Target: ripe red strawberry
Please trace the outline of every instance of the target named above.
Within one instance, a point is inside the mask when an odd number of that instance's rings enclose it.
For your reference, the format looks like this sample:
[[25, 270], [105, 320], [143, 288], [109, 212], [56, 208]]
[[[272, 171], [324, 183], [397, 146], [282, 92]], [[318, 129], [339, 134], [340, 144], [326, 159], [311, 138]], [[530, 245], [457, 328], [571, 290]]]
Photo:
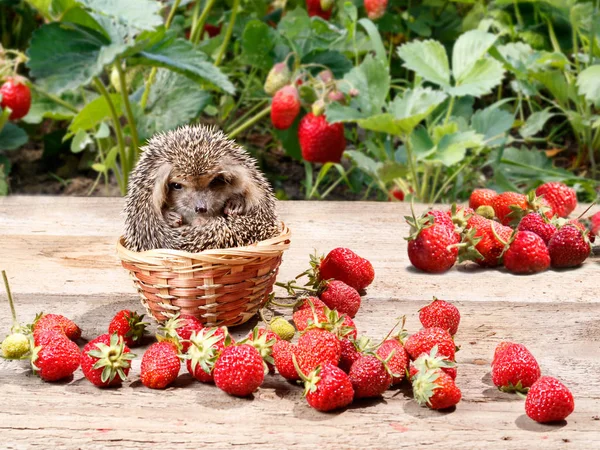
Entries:
[[319, 309], [323, 310], [326, 306], [324, 302], [319, 298], [314, 296], [309, 296], [304, 298], [300, 304], [296, 307], [296, 311], [307, 309], [311, 310], [311, 308]]
[[552, 237], [557, 231], [557, 227], [548, 220], [545, 216], [532, 212], [523, 217], [519, 223], [517, 229], [521, 231], [530, 231], [541, 237], [546, 245], [547, 245]]
[[283, 130], [290, 128], [299, 114], [301, 106], [298, 91], [293, 85], [286, 85], [277, 91], [273, 97], [270, 115], [272, 124], [276, 129]]
[[186, 366], [190, 374], [199, 381], [207, 383], [213, 382], [213, 374], [214, 364], [225, 347], [232, 344], [232, 340], [226, 328], [224, 327], [212, 327], [210, 328], [204, 328], [196, 333], [195, 331], [190, 338], [190, 345], [187, 351]]
[[437, 222], [433, 215], [430, 214], [418, 219], [414, 216], [406, 216], [407, 223], [411, 226], [411, 233], [408, 239], [408, 255], [411, 262], [417, 269], [430, 273], [442, 273], [450, 269], [456, 262], [458, 255], [458, 250], [457, 246], [460, 240], [459, 234], [450, 229], [448, 224]]
[[206, 23], [203, 28], [203, 34], [207, 33], [210, 38], [216, 37], [220, 34], [222, 26], [222, 24], [217, 25], [217, 26], [207, 23]]
[[286, 379], [292, 381], [299, 380], [300, 378], [293, 364], [293, 356], [297, 347], [289, 342], [287, 341], [281, 340], [274, 344], [272, 351], [275, 366], [279, 374]]
[[430, 370], [441, 370], [448, 375], [454, 380], [457, 377], [456, 364], [443, 355], [438, 355], [438, 347], [437, 345], [432, 348], [430, 352], [421, 354], [410, 366], [409, 370], [411, 379], [418, 373], [424, 373]]
[[374, 356], [368, 355], [364, 355], [355, 361], [351, 367], [348, 375], [352, 384], [355, 399], [376, 397], [380, 396], [383, 392], [389, 388], [392, 382], [392, 378], [385, 366], [384, 363]]
[[226, 347], [215, 364], [214, 371], [214, 379], [216, 386], [228, 394], [242, 397], [247, 396], [254, 392], [262, 383], [265, 375], [262, 358], [256, 349], [250, 345], [244, 344]]
[[469, 205], [474, 211], [481, 206], [492, 206], [492, 202], [494, 198], [498, 195], [494, 190], [490, 189], [475, 189], [472, 193], [469, 199]]
[[175, 316], [170, 319], [163, 325], [159, 327], [159, 331], [164, 338], [163, 340], [169, 340], [181, 346], [182, 352], [186, 352], [191, 344], [189, 341], [193, 333], [199, 333], [203, 328], [202, 322], [194, 316], [187, 314], [181, 314]]
[[526, 414], [532, 419], [538, 422], [543, 423], [562, 421], [574, 411], [574, 402], [573, 395], [565, 385], [554, 377], [545, 376], [538, 379], [531, 387], [527, 394], [525, 405]]
[[351, 403], [354, 397], [354, 392], [351, 381], [346, 373], [336, 366], [331, 364], [326, 363], [316, 369], [307, 376], [302, 375], [305, 387], [305, 394], [308, 404], [315, 409], [319, 411], [325, 412], [346, 407]]
[[286, 61], [279, 63], [275, 64], [271, 69], [268, 74], [264, 85], [264, 89], [267, 94], [272, 96], [280, 89], [285, 86], [290, 82], [291, 74]]
[[369, 19], [374, 20], [381, 18], [385, 13], [388, 4], [388, 0], [364, 0], [364, 6], [367, 13]]
[[319, 364], [330, 363], [337, 366], [341, 356], [341, 345], [339, 339], [332, 333], [326, 330], [318, 328], [310, 328], [298, 339], [298, 350], [296, 353], [298, 364], [303, 373], [308, 373], [313, 371]]
[[565, 218], [577, 207], [577, 198], [575, 190], [560, 182], [549, 182], [543, 184], [536, 189], [536, 194], [543, 197], [550, 205], [558, 216]]
[[549, 242], [548, 247], [552, 267], [559, 268], [575, 267], [583, 263], [589, 256], [591, 252], [591, 245], [587, 235], [587, 230], [583, 231], [575, 226], [571, 225], [565, 225], [556, 232]]
[[328, 308], [337, 310], [341, 314], [346, 314], [352, 318], [354, 318], [360, 307], [361, 301], [360, 295], [357, 290], [342, 281], [336, 280], [324, 282], [325, 288], [320, 294], [320, 298]]
[[449, 231], [455, 231], [455, 225], [452, 218], [452, 211], [432, 210], [427, 212], [426, 211], [425, 216], [430, 216], [434, 217], [435, 224], [440, 224], [448, 227]]
[[127, 377], [131, 366], [130, 361], [136, 357], [125, 344], [122, 336], [115, 333], [111, 335], [107, 333], [99, 336], [87, 344], [83, 349], [81, 356], [81, 366], [84, 376], [93, 384], [99, 387], [120, 386]]
[[140, 344], [146, 331], [146, 327], [149, 323], [143, 322], [144, 315], [139, 315], [135, 312], [128, 310], [121, 310], [115, 314], [108, 327], [108, 333], [111, 334], [115, 333], [123, 337], [125, 345], [129, 347], [133, 347]]
[[154, 389], [163, 389], [175, 381], [179, 373], [181, 366], [178, 352], [178, 348], [175, 343], [167, 341], [161, 341], [153, 344], [147, 349], [142, 358], [141, 365], [141, 373], [140, 377], [143, 384], [147, 387]]
[[502, 341], [496, 346], [494, 354], [491, 365], [493, 366], [501, 353], [502, 353], [510, 346], [514, 345], [514, 343], [509, 341]]
[[446, 409], [456, 405], [461, 400], [461, 391], [450, 376], [441, 370], [429, 370], [425, 372], [419, 372], [412, 380], [413, 391], [415, 398], [419, 404], [425, 404], [430, 408], [436, 410]]
[[351, 250], [347, 248], [338, 247], [330, 251], [325, 258], [319, 260], [313, 259], [313, 265], [318, 263], [318, 274], [319, 280], [325, 280], [334, 279], [343, 282], [349, 286], [360, 292], [369, 286], [373, 282], [375, 275], [372, 264], [365, 258], [361, 257]]
[[404, 191], [402, 191], [399, 187], [395, 186], [388, 192], [392, 195], [391, 196], [389, 199], [391, 202], [392, 198], [391, 197], [392, 197], [399, 201], [404, 201], [405, 196]]
[[503, 225], [509, 225], [512, 219], [510, 216], [513, 211], [511, 206], [526, 210], [528, 209], [528, 203], [527, 196], [523, 194], [512, 192], [505, 192], [498, 195], [492, 199], [491, 204], [498, 219]]
[[31, 104], [31, 95], [29, 87], [17, 79], [13, 78], [8, 78], [0, 88], [0, 94], [1, 100], [0, 105], [1, 109], [10, 108], [12, 112], [9, 117], [9, 120], [14, 121], [26, 116], [29, 111]]
[[274, 344], [280, 340], [279, 336], [271, 330], [268, 330], [263, 327], [255, 327], [248, 335], [244, 342], [254, 347], [259, 353], [268, 368], [269, 372], [274, 372], [274, 361], [272, 355], [272, 351]]
[[592, 236], [596, 235], [600, 235], [600, 211], [599, 211], [593, 215], [590, 219], [591, 227], [591, 232]]
[[548, 249], [542, 238], [533, 232], [525, 231], [517, 231], [513, 241], [510, 244], [504, 255], [504, 265], [509, 272], [517, 274], [531, 274], [541, 272], [547, 269], [550, 265], [550, 257]]
[[448, 331], [438, 327], [433, 327], [429, 328], [424, 328], [409, 337], [403, 345], [411, 359], [415, 360], [423, 353], [429, 354], [433, 347], [437, 345], [439, 354], [446, 357], [454, 362], [456, 347], [451, 335]]
[[81, 336], [81, 329], [71, 320], [62, 315], [52, 314], [40, 314], [34, 322], [33, 327], [34, 336], [37, 332], [45, 331], [58, 331], [65, 334], [69, 339], [74, 341], [79, 339]]
[[322, 18], [325, 20], [329, 20], [331, 16], [332, 9], [324, 10], [321, 5], [321, 0], [306, 0], [306, 5], [309, 17], [317, 16]]
[[532, 386], [534, 382], [538, 380], [541, 374], [539, 366], [535, 358], [527, 349], [523, 344], [512, 344], [507, 346], [501, 351], [496, 356], [492, 366], [492, 381], [499, 389], [506, 392], [517, 391], [525, 391]]
[[467, 221], [467, 231], [475, 230], [474, 235], [472, 232], [465, 235], [465, 241], [470, 241], [475, 244], [474, 249], [479, 253], [471, 253], [465, 252], [466, 258], [461, 258], [461, 260], [468, 259], [472, 260], [483, 267], [496, 267], [501, 264], [500, 257], [504, 251], [505, 245], [504, 243], [509, 241], [513, 231], [510, 227], [499, 224], [499, 223], [475, 214]]
[[338, 365], [344, 372], [348, 373], [353, 363], [362, 356], [362, 354], [357, 347], [356, 341], [346, 338], [340, 339], [341, 352], [340, 359]]
[[[298, 132], [299, 143], [301, 148], [302, 156], [305, 161], [316, 163], [326, 163], [328, 162], [339, 163], [346, 146], [346, 141], [344, 135], [344, 127], [342, 123], [329, 124], [324, 114], [317, 116], [310, 112], [302, 118], [299, 125]], [[317, 0], [307, 0], [310, 1], [319, 1]]]
[[389, 369], [392, 374], [392, 385], [399, 384], [403, 379], [406, 373], [408, 367], [409, 357], [403, 346], [398, 339], [387, 339], [379, 346], [376, 352], [381, 359], [386, 361]]
[[33, 371], [45, 381], [57, 381], [71, 376], [80, 365], [81, 354], [78, 346], [63, 333], [54, 330], [39, 331], [34, 337], [34, 342], [35, 346], [31, 355], [31, 364]]
[[304, 308], [297, 311], [293, 314], [292, 319], [298, 331], [303, 331], [307, 329], [310, 324], [325, 322], [327, 321], [324, 310], [321, 308], [315, 308], [314, 311], [308, 308]]
[[419, 310], [419, 319], [424, 328], [438, 327], [449, 331], [450, 335], [455, 335], [458, 329], [460, 318], [460, 312], [454, 305], [446, 301], [438, 299], [434, 297], [433, 302]]

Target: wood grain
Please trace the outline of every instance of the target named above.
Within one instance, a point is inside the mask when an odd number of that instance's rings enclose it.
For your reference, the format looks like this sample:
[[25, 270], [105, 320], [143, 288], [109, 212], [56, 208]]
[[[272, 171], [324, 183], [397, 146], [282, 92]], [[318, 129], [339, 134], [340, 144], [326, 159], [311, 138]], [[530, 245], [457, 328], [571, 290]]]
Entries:
[[[532, 277], [518, 277], [499, 271], [488, 271], [462, 265], [441, 276], [424, 275], [410, 268], [406, 253], [404, 215], [408, 213], [407, 204], [311, 202], [282, 202], [281, 216], [293, 231], [292, 248], [285, 255], [280, 280], [287, 280], [303, 270], [314, 247], [323, 253], [338, 245], [348, 246], [373, 261], [377, 277], [365, 296], [356, 321], [360, 331], [373, 338], [382, 338], [400, 315], [406, 314], [409, 332], [419, 329], [418, 311], [433, 295], [456, 302], [463, 316], [456, 340], [462, 349], [457, 353], [458, 381], [464, 398], [452, 413], [438, 413], [417, 406], [406, 387], [386, 392], [382, 400], [361, 402], [337, 414], [322, 414], [310, 409], [301, 397], [301, 388], [270, 375], [252, 399], [233, 399], [212, 386], [194, 382], [183, 367], [176, 385], [164, 391], [151, 391], [139, 383], [139, 358], [135, 360], [129, 379], [121, 389], [99, 390], [86, 381], [79, 370], [70, 382], [47, 384], [32, 375], [25, 361], [0, 361], [0, 448], [14, 449], [43, 448], [228, 448], [244, 444], [252, 448], [405, 448], [417, 446], [456, 449], [489, 448], [597, 448], [600, 437], [600, 304], [597, 292], [600, 266], [596, 257], [577, 270], [551, 271]], [[40, 310], [66, 314], [82, 326], [85, 340], [102, 333], [115, 312], [124, 308], [141, 309], [132, 285], [116, 257], [114, 246], [122, 225], [120, 199], [84, 198], [11, 197], [0, 200], [0, 268], [7, 269], [21, 320], [29, 320]], [[524, 415], [523, 401], [492, 387], [489, 364], [496, 343], [507, 339], [524, 343], [536, 356], [545, 374], [559, 377], [574, 391], [576, 410], [566, 423], [550, 426], [537, 425]], [[3, 293], [0, 300], [5, 312], [0, 318], [0, 331], [10, 328], [9, 310]], [[238, 338], [247, 332], [252, 323], [233, 331]], [[141, 356], [145, 346], [135, 352]]]

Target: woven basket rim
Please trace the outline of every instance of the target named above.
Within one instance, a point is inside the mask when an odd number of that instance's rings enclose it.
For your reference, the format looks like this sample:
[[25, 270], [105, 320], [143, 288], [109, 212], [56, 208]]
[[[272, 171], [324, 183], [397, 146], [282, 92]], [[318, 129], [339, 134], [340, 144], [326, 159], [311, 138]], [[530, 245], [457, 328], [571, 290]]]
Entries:
[[167, 259], [184, 259], [198, 261], [203, 261], [210, 264], [223, 263], [225, 259], [238, 257], [247, 258], [257, 257], [280, 254], [289, 248], [290, 244], [291, 232], [285, 223], [281, 221], [281, 233], [277, 236], [248, 246], [244, 246], [221, 249], [211, 249], [195, 253], [178, 250], [168, 249], [155, 249], [139, 252], [137, 252], [127, 249], [124, 244], [124, 236], [120, 236], [117, 242], [116, 250], [121, 260], [136, 263], [154, 264]]

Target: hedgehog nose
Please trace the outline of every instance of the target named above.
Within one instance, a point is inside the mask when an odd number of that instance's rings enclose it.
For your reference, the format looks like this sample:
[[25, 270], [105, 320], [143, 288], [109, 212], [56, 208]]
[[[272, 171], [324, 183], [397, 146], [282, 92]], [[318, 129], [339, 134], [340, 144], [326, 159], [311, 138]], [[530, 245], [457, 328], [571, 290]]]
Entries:
[[195, 212], [199, 214], [202, 213], [206, 213], [207, 211], [207, 209], [205, 205], [203, 204], [197, 204], [195, 208]]

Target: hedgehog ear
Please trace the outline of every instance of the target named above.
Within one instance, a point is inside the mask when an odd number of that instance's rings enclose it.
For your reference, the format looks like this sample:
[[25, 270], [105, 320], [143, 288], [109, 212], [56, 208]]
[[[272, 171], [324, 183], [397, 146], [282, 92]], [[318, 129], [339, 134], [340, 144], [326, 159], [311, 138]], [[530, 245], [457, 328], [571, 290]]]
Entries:
[[153, 204], [155, 209], [157, 213], [162, 216], [162, 209], [167, 197], [169, 180], [172, 169], [171, 164], [164, 164], [157, 170], [155, 182], [153, 189], [152, 198]]

